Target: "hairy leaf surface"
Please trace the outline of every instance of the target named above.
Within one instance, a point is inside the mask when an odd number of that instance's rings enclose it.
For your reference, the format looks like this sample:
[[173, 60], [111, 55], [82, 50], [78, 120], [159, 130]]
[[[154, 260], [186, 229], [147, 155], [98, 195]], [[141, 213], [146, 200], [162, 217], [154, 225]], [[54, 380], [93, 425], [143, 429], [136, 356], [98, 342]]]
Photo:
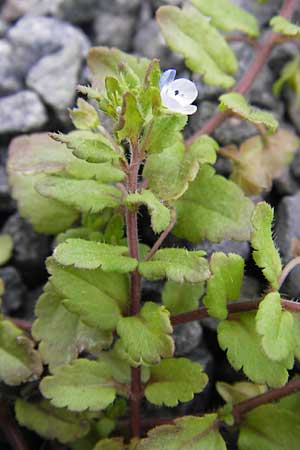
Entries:
[[299, 38], [300, 36], [300, 26], [295, 24], [294, 24], [287, 19], [281, 16], [276, 16], [271, 19], [270, 24], [274, 31], [278, 33], [281, 33], [285, 35], [294, 37]]
[[204, 291], [204, 283], [193, 283], [193, 284], [186, 282], [182, 283], [178, 283], [173, 281], [166, 281], [163, 288], [162, 293], [162, 300], [165, 307], [173, 314], [178, 314], [194, 310], [199, 306], [199, 300], [202, 295]]

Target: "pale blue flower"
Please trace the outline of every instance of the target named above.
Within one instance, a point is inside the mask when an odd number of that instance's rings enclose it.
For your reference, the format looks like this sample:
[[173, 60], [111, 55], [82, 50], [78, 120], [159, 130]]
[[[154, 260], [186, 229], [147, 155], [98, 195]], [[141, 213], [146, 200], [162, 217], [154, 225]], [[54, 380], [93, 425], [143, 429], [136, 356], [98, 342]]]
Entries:
[[194, 114], [198, 108], [196, 106], [191, 104], [198, 96], [198, 91], [195, 84], [191, 81], [185, 78], [175, 79], [176, 75], [176, 69], [169, 69], [162, 74], [160, 81], [161, 97], [163, 105], [172, 111], [188, 115]]

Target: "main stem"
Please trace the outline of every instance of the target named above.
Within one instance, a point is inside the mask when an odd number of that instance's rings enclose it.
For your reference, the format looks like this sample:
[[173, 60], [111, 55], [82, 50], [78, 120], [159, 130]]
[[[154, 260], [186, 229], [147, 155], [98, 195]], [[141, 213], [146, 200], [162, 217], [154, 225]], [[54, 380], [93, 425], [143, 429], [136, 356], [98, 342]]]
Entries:
[[[132, 435], [135, 437], [139, 437], [141, 428], [140, 407], [141, 392], [142, 392], [140, 368], [131, 368], [131, 387], [130, 410], [130, 416]], [[127, 237], [129, 250], [129, 254], [132, 258], [139, 259], [137, 214], [137, 210], [133, 211], [128, 210], [127, 208], [126, 213]], [[131, 149], [131, 161], [129, 167], [127, 181], [127, 189], [130, 194], [136, 192], [138, 185], [138, 175], [140, 163], [140, 158], [138, 145], [132, 142]], [[139, 272], [136, 269], [131, 275], [131, 283], [130, 287], [131, 291], [131, 300], [130, 315], [137, 315], [140, 309], [141, 279]]]

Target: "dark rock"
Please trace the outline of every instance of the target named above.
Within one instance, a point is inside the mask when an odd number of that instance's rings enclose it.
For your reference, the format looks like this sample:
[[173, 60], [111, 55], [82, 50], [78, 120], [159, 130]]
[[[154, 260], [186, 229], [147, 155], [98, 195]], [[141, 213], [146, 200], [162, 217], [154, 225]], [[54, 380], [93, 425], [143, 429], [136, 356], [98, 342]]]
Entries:
[[175, 356], [184, 356], [188, 354], [198, 347], [202, 339], [203, 332], [200, 323], [195, 321], [189, 323], [178, 325], [174, 328], [173, 337], [175, 344]]
[[234, 253], [238, 254], [244, 258], [244, 260], [247, 260], [250, 254], [250, 245], [248, 241], [241, 241], [241, 242], [230, 240], [224, 240], [219, 243], [213, 243], [205, 239], [201, 243], [197, 244], [190, 244], [190, 249], [197, 250], [203, 250], [207, 253], [207, 257], [211, 256], [212, 253], [217, 252], [222, 252], [226, 254], [230, 253]]
[[26, 296], [26, 289], [21, 277], [18, 271], [13, 267], [9, 266], [0, 268], [0, 277], [4, 282], [5, 291], [2, 297], [1, 309], [4, 314], [8, 315], [14, 312], [20, 308], [25, 300]]
[[14, 260], [17, 267], [22, 273], [24, 279], [28, 285], [33, 287], [38, 283], [42, 281], [45, 271], [45, 260], [50, 252], [49, 238], [46, 236], [35, 232], [30, 224], [17, 213], [8, 219], [3, 228], [2, 232], [10, 234], [12, 237], [14, 245]]
[[274, 187], [280, 196], [290, 195], [294, 194], [300, 190], [300, 185], [297, 181], [289, 167], [285, 167], [280, 176], [280, 177], [276, 178], [273, 183]]
[[13, 212], [16, 208], [16, 205], [10, 194], [10, 188], [8, 182], [8, 178], [5, 170], [4, 167], [0, 166], [0, 212], [3, 213], [9, 213]]
[[92, 21], [97, 13], [98, 9], [99, 1], [97, 0], [36, 0], [34, 6], [29, 9], [29, 15], [50, 15], [57, 18], [73, 23], [82, 23]]
[[263, 70], [259, 74], [256, 78], [249, 93], [250, 103], [260, 108], [268, 109], [273, 111], [280, 116], [283, 114], [283, 106], [273, 94], [273, 84], [275, 80], [270, 68], [269, 69], [266, 65]]
[[220, 145], [224, 145], [235, 144], [239, 145], [247, 139], [257, 134], [257, 128], [251, 123], [246, 121], [242, 121], [237, 118], [233, 117], [226, 120], [215, 130], [214, 135], [215, 138]]
[[300, 53], [297, 47], [294, 42], [284, 42], [286, 43], [279, 44], [274, 47], [268, 62], [268, 65], [272, 72], [274, 78], [276, 79], [279, 77], [282, 70], [286, 63], [287, 63]]
[[254, 51], [253, 47], [245, 42], [232, 41], [231, 43], [230, 41], [230, 46], [234, 52], [236, 56], [236, 58], [238, 62], [238, 69], [236, 73], [235, 74], [235, 78], [238, 80], [247, 72], [252, 61], [254, 56]]
[[300, 153], [298, 152], [297, 152], [294, 157], [290, 167], [291, 171], [291, 172], [295, 178], [299, 181], [300, 181]]
[[261, 288], [262, 288], [261, 284], [258, 279], [251, 276], [246, 275], [244, 277], [242, 286], [240, 296], [241, 301], [246, 300], [258, 299], [261, 292]]
[[233, 0], [233, 3], [242, 8], [255, 15], [261, 25], [265, 25], [269, 23], [269, 21], [273, 16], [278, 15], [279, 10], [282, 4], [282, 0], [275, 0], [269, 1], [263, 4], [252, 0]]
[[285, 89], [287, 108], [288, 115], [297, 132], [300, 133], [300, 100], [296, 97], [294, 91], [293, 93], [292, 89], [287, 88], [289, 89]]
[[218, 155], [217, 160], [214, 166], [216, 170], [217, 173], [222, 175], [228, 178], [232, 171], [232, 164], [230, 160], [220, 156], [219, 157]]
[[136, 11], [139, 7], [141, 2], [139, 1], [141, 0], [115, 0], [111, 1], [105, 0], [100, 0], [98, 1], [99, 5], [99, 9], [101, 10], [119, 14], [127, 13]]
[[168, 5], [181, 6], [184, 2], [184, 0], [152, 0], [153, 5], [155, 9], [161, 7], [159, 6]]
[[157, 302], [161, 301], [161, 293], [163, 285], [163, 281], [153, 281], [147, 280], [143, 278], [142, 281], [142, 300], [145, 301], [150, 301]]
[[43, 291], [43, 285], [29, 291], [27, 296], [26, 301], [23, 305], [23, 316], [26, 320], [33, 321], [35, 317], [35, 312], [34, 314], [36, 303]]
[[93, 26], [94, 34], [94, 44], [112, 47], [116, 47], [124, 51], [129, 51], [131, 43], [131, 38], [133, 33], [133, 29], [135, 22], [135, 17], [131, 15], [118, 15], [111, 13], [100, 13], [96, 18]]
[[1, 63], [0, 68], [0, 96], [14, 93], [22, 89], [23, 84], [21, 79], [16, 72], [15, 65], [13, 47], [9, 42], [3, 39], [4, 40], [0, 40], [0, 59]]
[[0, 134], [28, 132], [29, 131], [38, 129], [44, 126], [47, 121], [47, 114], [45, 109], [37, 94], [28, 90], [26, 90], [12, 95], [0, 98]]

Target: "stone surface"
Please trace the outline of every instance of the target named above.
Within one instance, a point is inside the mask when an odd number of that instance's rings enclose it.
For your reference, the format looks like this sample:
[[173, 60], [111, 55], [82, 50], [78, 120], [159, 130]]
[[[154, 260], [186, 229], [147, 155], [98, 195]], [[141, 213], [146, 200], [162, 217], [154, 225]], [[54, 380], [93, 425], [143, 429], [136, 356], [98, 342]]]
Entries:
[[175, 356], [184, 356], [188, 354], [198, 347], [202, 339], [203, 332], [200, 323], [196, 321], [185, 324], [177, 325], [174, 329], [173, 336], [175, 344]]
[[117, 15], [108, 12], [99, 14], [96, 18], [93, 25], [94, 37], [93, 44], [98, 45], [116, 47], [122, 50], [126, 51], [130, 50], [131, 40], [132, 35], [135, 22], [134, 16], [130, 15]]
[[43, 127], [47, 121], [47, 114], [45, 108], [38, 95], [34, 92], [27, 90], [25, 90], [18, 93], [8, 96], [0, 98], [0, 134], [30, 132], [28, 131], [37, 130]]
[[12, 198], [10, 194], [10, 189], [8, 181], [8, 179], [6, 171], [4, 167], [0, 166], [0, 213], [12, 213], [16, 208], [16, 204], [14, 200]]
[[281, 174], [280, 177], [276, 178], [273, 183], [274, 187], [280, 196], [289, 195], [295, 194], [295, 193], [299, 191], [300, 187], [300, 185], [296, 178], [294, 176], [290, 168], [291, 167], [286, 167]]
[[15, 267], [8, 266], [0, 268], [0, 278], [4, 280], [5, 291], [2, 297], [1, 311], [5, 314], [10, 314], [14, 312], [20, 308], [25, 299], [26, 293], [26, 289], [19, 272], [17, 271]]
[[100, 10], [112, 12], [117, 14], [121, 14], [135, 11], [139, 8], [140, 4], [140, 0], [115, 0], [111, 1], [107, 0], [98, 0], [99, 8]]
[[217, 252], [224, 252], [225, 254], [232, 253], [236, 253], [243, 257], [246, 261], [250, 254], [250, 246], [248, 241], [244, 241], [240, 242], [231, 240], [224, 240], [219, 243], [213, 243], [205, 239], [201, 243], [197, 244], [189, 244], [190, 249], [195, 250], [203, 250], [207, 253], [207, 257], [211, 256], [212, 253]]
[[23, 84], [21, 78], [17, 72], [15, 66], [13, 46], [6, 40], [2, 39], [0, 42], [0, 62], [1, 60], [0, 69], [0, 96], [9, 94], [14, 93], [22, 89]]
[[282, 0], [272, 0], [265, 3], [260, 3], [256, 1], [250, 0], [233, 0], [233, 3], [243, 8], [256, 16], [258, 20], [261, 25], [266, 25], [273, 16], [277, 15], [280, 8], [282, 4]]

